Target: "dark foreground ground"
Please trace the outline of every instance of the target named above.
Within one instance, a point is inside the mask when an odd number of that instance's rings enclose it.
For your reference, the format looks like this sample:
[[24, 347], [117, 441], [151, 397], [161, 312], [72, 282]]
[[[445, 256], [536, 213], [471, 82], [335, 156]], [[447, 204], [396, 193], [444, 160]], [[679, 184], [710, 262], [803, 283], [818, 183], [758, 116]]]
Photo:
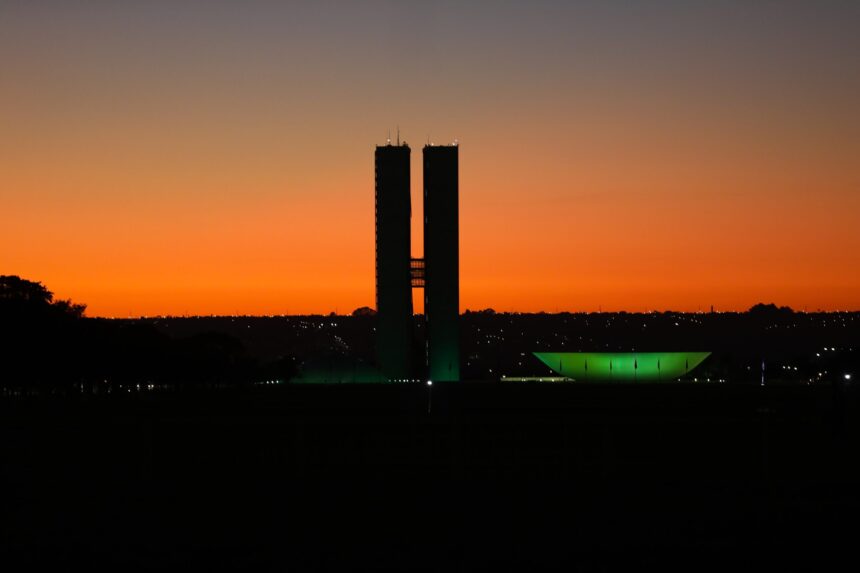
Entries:
[[500, 384], [434, 385], [429, 415], [427, 386], [288, 386], [256, 392], [0, 401], [0, 512], [0, 559], [8, 571], [12, 566], [111, 566], [118, 570], [204, 567], [261, 570], [384, 570], [447, 571], [555, 569], [597, 571], [633, 565], [686, 568], [690, 570], [828, 566], [854, 561], [860, 533], [858, 394], [852, 387], [612, 386]]

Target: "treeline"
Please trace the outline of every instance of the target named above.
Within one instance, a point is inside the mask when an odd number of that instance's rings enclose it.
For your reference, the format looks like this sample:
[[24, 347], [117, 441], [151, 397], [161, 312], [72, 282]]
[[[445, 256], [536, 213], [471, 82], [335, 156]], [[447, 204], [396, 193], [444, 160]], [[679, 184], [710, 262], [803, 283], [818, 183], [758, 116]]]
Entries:
[[85, 306], [66, 300], [54, 300], [53, 294], [44, 285], [14, 276], [0, 276], [0, 391], [7, 393], [109, 393], [159, 389], [207, 388], [248, 385], [264, 379], [286, 379], [293, 375], [294, 361], [288, 358], [265, 364], [251, 358], [239, 339], [223, 333], [205, 332], [182, 338], [174, 338], [147, 324], [84, 317]]

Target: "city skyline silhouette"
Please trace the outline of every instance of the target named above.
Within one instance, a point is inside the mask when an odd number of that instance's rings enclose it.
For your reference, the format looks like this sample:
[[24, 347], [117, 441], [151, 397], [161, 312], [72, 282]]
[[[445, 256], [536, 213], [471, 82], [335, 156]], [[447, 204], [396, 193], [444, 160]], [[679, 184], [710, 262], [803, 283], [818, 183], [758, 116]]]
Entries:
[[0, 560], [5, 570], [471, 571], [838, 570], [855, 561], [860, 507], [860, 125], [860, 1], [822, 0], [692, 2], [688, 0], [503, 1], [319, 0], [115, 0], [100, 2], [0, 0]]

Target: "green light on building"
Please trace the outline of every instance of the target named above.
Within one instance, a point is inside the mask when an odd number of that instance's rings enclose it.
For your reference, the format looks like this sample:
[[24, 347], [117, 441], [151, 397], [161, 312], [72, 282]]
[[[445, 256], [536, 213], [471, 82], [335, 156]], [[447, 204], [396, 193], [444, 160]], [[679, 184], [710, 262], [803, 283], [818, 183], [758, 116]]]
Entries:
[[688, 375], [709, 356], [711, 352], [632, 352], [628, 353], [548, 352], [534, 352], [535, 356], [556, 373], [567, 378], [579, 381], [620, 382], [649, 381], [672, 381]]

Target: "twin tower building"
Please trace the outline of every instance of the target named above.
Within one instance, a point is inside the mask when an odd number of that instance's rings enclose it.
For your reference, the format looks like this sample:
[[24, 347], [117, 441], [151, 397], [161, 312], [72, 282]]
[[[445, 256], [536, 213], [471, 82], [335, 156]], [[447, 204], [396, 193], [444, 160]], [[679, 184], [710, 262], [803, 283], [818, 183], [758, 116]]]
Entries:
[[[411, 252], [410, 147], [398, 141], [396, 145], [377, 146], [375, 152], [376, 292], [377, 318], [376, 342], [377, 362], [384, 376], [390, 380], [407, 380], [422, 376], [431, 381], [454, 381], [459, 379], [459, 266], [458, 145], [442, 146], [428, 145], [423, 148], [424, 258], [413, 258]], [[425, 331], [423, 349], [413, 321], [412, 288], [424, 288]]]

